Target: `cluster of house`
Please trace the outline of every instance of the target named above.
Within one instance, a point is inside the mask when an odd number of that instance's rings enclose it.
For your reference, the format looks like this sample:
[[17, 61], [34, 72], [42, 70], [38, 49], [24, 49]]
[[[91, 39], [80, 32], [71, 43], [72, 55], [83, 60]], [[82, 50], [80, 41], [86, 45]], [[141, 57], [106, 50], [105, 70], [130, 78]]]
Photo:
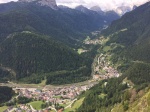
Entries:
[[12, 106], [5, 110], [4, 112], [50, 112], [51, 109], [49, 109], [37, 110], [31, 109], [30, 105], [21, 104], [21, 105], [18, 106], [20, 107], [16, 107]]
[[100, 40], [99, 39], [95, 39], [93, 40], [87, 40], [83, 43], [86, 44], [94, 44], [95, 45], [100, 43]]
[[74, 86], [59, 87], [52, 89], [45, 89], [45, 88], [41, 90], [36, 88], [12, 88], [17, 92], [19, 92], [20, 96], [23, 96], [28, 98], [32, 98], [38, 100], [43, 100], [47, 102], [51, 102], [53, 104], [60, 103], [58, 104], [65, 103], [71, 101], [77, 97], [82, 91], [86, 91], [87, 90], [93, 86], [93, 84], [89, 84], [89, 85], [82, 86], [78, 86], [72, 85]]
[[82, 94], [80, 93], [89, 89], [95, 85], [93, 84], [88, 84], [90, 85], [80, 86], [74, 86], [76, 85], [71, 86], [61, 87], [57, 87], [52, 89], [48, 89], [44, 88], [42, 90], [35, 88], [19, 88], [17, 87], [13, 88], [14, 91], [18, 93], [19, 93], [18, 97], [21, 96], [27, 97], [28, 98], [32, 98], [38, 100], [46, 101], [47, 102], [51, 102], [52, 106], [51, 106], [48, 108], [46, 108], [42, 110], [36, 110], [29, 104], [20, 104], [20, 105], [16, 107], [12, 106], [6, 109], [4, 112], [23, 112], [21, 111], [30, 112], [49, 112], [51, 108], [52, 109], [56, 110], [54, 106], [54, 104], [68, 104], [68, 106], [70, 102], [74, 101], [79, 94]]
[[[97, 57], [97, 63], [95, 63], [93, 69], [94, 67], [94, 73], [93, 78], [94, 80], [105, 79], [116, 77], [119, 77], [120, 75], [118, 71], [114, 68], [110, 66], [110, 65], [106, 60], [106, 58], [107, 56], [103, 54], [99, 54], [101, 55]], [[103, 74], [102, 72], [103, 70]]]
[[[85, 40], [84, 39], [84, 44], [94, 44], [92, 45], [102, 44], [104, 40], [105, 40], [103, 36], [102, 36], [97, 39], [92, 39], [92, 40], [89, 38]], [[97, 33], [97, 32], [96, 31], [96, 33]], [[93, 33], [93, 35], [94, 35], [94, 34]]]
[[49, 102], [51, 102], [53, 104], [60, 103], [58, 104], [63, 103], [73, 100], [76, 97], [83, 91], [85, 91], [91, 87], [93, 85], [87, 85], [85, 86], [74, 86], [64, 87], [60, 88], [60, 87], [52, 89], [48, 90], [50, 89], [42, 89], [42, 90], [34, 88], [14, 88], [15, 91], [19, 92], [21, 96], [24, 96], [28, 98], [32, 98], [38, 100], [43, 100]]
[[106, 76], [108, 78], [119, 77], [120, 75], [117, 70], [113, 68], [110, 66], [106, 66], [102, 69], [106, 71], [105, 77]]

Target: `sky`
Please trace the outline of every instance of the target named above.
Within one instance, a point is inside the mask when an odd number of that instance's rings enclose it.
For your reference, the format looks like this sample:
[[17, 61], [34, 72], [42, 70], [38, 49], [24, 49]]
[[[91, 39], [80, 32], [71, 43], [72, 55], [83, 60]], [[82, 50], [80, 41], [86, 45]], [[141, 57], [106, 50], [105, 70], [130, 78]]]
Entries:
[[127, 6], [131, 6], [131, 7], [135, 5], [136, 5], [138, 6], [147, 2], [150, 1], [150, 0], [56, 0], [58, 5], [65, 5], [73, 8], [74, 7], [80, 5], [81, 5], [85, 6], [89, 8], [96, 5], [100, 6], [102, 10], [109, 10], [117, 8], [119, 6], [123, 6], [121, 5]]
[[[150, 0], [56, 0], [57, 4], [59, 5], [63, 5], [73, 8], [79, 5], [81, 5], [85, 6], [89, 8], [96, 5], [100, 6], [102, 10], [109, 10], [114, 9], [119, 6], [126, 5], [124, 6], [129, 6], [133, 7], [131, 6], [136, 5], [138, 6], [147, 2], [148, 1], [150, 1]], [[0, 0], [0, 3], [4, 3], [12, 1], [10, 0]], [[14, 0], [13, 1], [17, 1], [18, 0]]]

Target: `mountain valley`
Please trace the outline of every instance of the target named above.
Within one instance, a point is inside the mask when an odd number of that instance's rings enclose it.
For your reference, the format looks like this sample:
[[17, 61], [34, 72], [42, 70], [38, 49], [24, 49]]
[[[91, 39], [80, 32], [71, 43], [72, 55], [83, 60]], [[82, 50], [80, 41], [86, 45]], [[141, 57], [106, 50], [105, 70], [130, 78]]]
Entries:
[[[135, 6], [133, 10], [128, 7], [121, 7], [117, 9], [125, 12], [125, 14], [121, 17], [114, 11], [103, 12], [100, 7], [96, 6], [89, 9], [81, 5], [78, 6], [74, 9], [64, 6], [58, 6], [55, 0], [20, 0], [17, 2], [11, 2], [3, 4], [0, 4], [0, 80], [0, 109], [19, 112], [19, 110], [24, 111], [34, 111], [71, 112], [149, 112], [150, 108], [150, 49], [150, 1], [138, 7]], [[12, 93], [8, 95], [7, 93]]]
[[[87, 13], [80, 11], [82, 10], [71, 9], [67, 7], [58, 7], [55, 0], [45, 2], [44, 1], [35, 1], [21, 0], [17, 2], [11, 2], [4, 4], [0, 4], [0, 31], [1, 61], [0, 59], [2, 77], [1, 81], [5, 81], [10, 80], [18, 81], [20, 80], [27, 83], [40, 83], [46, 76], [48, 79], [47, 84], [53, 83], [54, 84], [58, 84], [84, 81], [90, 78], [90, 65], [92, 62], [92, 58], [85, 57], [75, 53], [74, 49], [78, 49], [78, 47], [82, 46], [82, 41], [87, 35], [91, 35], [90, 32], [100, 29], [109, 24], [113, 20], [120, 18], [116, 13], [112, 18], [106, 17], [112, 14], [110, 13], [106, 15], [101, 15], [96, 12], [87, 9]], [[60, 79], [65, 75], [69, 75], [71, 74], [75, 76], [69, 76], [68, 79]], [[8, 73], [8, 68], [12, 72]], [[56, 80], [54, 80], [58, 77], [61, 77]], [[64, 59], [68, 56], [67, 60]], [[52, 75], [56, 73], [58, 75]]]

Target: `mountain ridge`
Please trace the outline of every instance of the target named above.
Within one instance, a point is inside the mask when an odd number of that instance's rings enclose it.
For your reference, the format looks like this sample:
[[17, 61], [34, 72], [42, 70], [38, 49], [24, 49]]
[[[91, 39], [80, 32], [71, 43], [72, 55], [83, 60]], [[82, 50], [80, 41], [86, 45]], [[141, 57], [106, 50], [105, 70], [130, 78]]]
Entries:
[[32, 3], [33, 2], [41, 5], [42, 6], [47, 6], [55, 10], [59, 9], [58, 8], [56, 2], [56, 0], [19, 0], [18, 2], [28, 3]]

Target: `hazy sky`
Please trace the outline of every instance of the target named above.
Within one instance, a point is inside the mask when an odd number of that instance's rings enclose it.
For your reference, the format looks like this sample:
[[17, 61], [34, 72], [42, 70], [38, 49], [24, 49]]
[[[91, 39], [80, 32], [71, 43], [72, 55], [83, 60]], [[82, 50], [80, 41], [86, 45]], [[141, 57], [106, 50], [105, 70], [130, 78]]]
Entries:
[[[65, 5], [70, 7], [74, 7], [78, 5], [83, 5], [87, 7], [92, 7], [90, 6], [98, 5], [104, 10], [110, 10], [122, 5], [126, 5], [131, 6], [136, 5], [140, 5], [148, 1], [150, 1], [150, 0], [56, 0], [57, 4], [60, 5]], [[13, 0], [0, 0], [0, 3], [5, 3]], [[16, 1], [18, 0], [14, 0], [12, 1]]]
[[18, 1], [16, 0], [0, 0], [0, 3], [6, 3], [12, 1]]
[[92, 7], [90, 6], [98, 5], [104, 10], [110, 10], [115, 8], [119, 6], [126, 5], [131, 6], [136, 5], [140, 5], [147, 2], [148, 1], [150, 0], [56, 0], [58, 5], [64, 5], [72, 7], [74, 7], [81, 4], [87, 7]]

